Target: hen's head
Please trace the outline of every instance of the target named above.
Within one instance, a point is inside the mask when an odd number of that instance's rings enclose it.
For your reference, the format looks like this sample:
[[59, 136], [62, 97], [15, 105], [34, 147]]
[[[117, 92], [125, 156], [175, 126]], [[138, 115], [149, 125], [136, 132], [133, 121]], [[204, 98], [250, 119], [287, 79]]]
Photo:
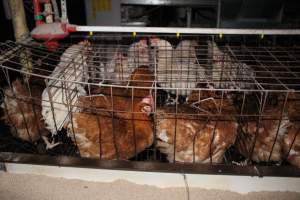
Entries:
[[149, 95], [145, 97], [137, 104], [137, 108], [136, 112], [140, 112], [145, 113], [149, 116], [154, 109], [154, 101], [152, 95]]

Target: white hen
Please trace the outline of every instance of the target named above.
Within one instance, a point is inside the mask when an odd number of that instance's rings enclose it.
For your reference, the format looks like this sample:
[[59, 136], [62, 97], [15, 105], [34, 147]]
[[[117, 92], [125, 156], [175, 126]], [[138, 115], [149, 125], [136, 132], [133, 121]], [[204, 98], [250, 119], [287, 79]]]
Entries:
[[[156, 69], [157, 77], [159, 82], [162, 87], [177, 88], [195, 88], [198, 81], [204, 77], [204, 68], [200, 66], [197, 62], [196, 57], [196, 49], [197, 42], [190, 40], [184, 40], [179, 43], [174, 50], [172, 46], [168, 41], [158, 38], [154, 38], [149, 40], [151, 45], [155, 49], [154, 57], [156, 58], [156, 62], [157, 70]], [[190, 90], [178, 90], [178, 95], [190, 95]], [[176, 94], [176, 90], [172, 90], [171, 93]]]
[[149, 55], [149, 51], [147, 41], [148, 40], [142, 39], [130, 45], [127, 51], [127, 56], [123, 55], [122, 51], [121, 50], [117, 50], [113, 55], [113, 57], [109, 64], [108, 63], [109, 67], [114, 69], [114, 74], [112, 77], [114, 83], [118, 83], [118, 84], [129, 80], [131, 74], [137, 67], [142, 66], [149, 66], [150, 59]]
[[247, 89], [251, 88], [251, 83], [254, 79], [254, 73], [253, 69], [249, 66], [247, 64], [243, 63], [236, 58], [232, 57], [235, 55], [230, 55], [230, 52], [226, 51], [223, 52], [213, 41], [208, 44], [208, 48], [212, 57], [212, 78], [215, 87], [222, 88], [243, 89]]
[[149, 66], [150, 57], [149, 56], [149, 48], [147, 42], [147, 40], [143, 39], [141, 39], [141, 40], [130, 45], [129, 49], [128, 50], [128, 66], [130, 73], [129, 71], [128, 78], [134, 69], [140, 66]]
[[[75, 110], [76, 108], [71, 106], [76, 104], [78, 96], [87, 95], [82, 85], [71, 82], [74, 81], [85, 81], [87, 78], [87, 52], [89, 48], [89, 42], [84, 41], [77, 44], [73, 45], [66, 50], [60, 58], [60, 62], [50, 76], [51, 78], [48, 83], [48, 87], [43, 91], [42, 98], [42, 116], [45, 121], [46, 127], [52, 134], [56, 134], [62, 127], [66, 120], [69, 120], [69, 112]], [[65, 81], [54, 80], [59, 79], [63, 80]]]

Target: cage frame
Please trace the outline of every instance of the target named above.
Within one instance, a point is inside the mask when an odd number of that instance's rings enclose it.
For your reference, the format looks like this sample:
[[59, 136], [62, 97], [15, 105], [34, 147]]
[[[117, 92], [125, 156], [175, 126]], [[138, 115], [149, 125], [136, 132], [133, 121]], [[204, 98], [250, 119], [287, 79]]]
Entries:
[[[20, 153], [0, 152], [0, 161], [5, 162], [51, 165], [94, 168], [109, 169], [135, 170], [140, 171], [148, 171], [193, 173], [213, 174], [236, 175], [265, 176], [283, 176], [300, 177], [300, 171], [296, 170], [292, 167], [286, 166], [279, 168], [275, 166], [236, 166], [234, 165], [228, 166], [220, 164], [215, 164], [206, 166], [205, 164], [158, 163], [146, 163], [139, 161], [138, 162], [132, 161], [129, 162], [125, 161], [104, 161], [93, 159], [65, 157], [63, 156], [56, 158], [50, 156], [38, 155], [29, 155]], [[141, 28], [135, 27], [104, 27], [76, 26], [77, 32], [99, 32], [103, 33], [110, 32], [135, 33], [151, 33], [194, 34], [215, 34], [220, 36], [228, 34], [228, 35], [237, 34], [262, 35], [260, 36], [269, 35], [300, 35], [300, 30], [254, 29], [214, 29], [192, 28], [173, 28], [145, 27]], [[15, 47], [14, 49], [0, 56], [1, 64], [10, 58], [8, 57], [22, 47]], [[131, 88], [147, 89], [147, 87], [133, 87]], [[26, 75], [36, 75], [26, 71]], [[105, 86], [112, 87], [116, 85], [107, 85]], [[128, 88], [128, 86], [119, 86], [121, 87]], [[163, 88], [166, 89], [174, 89], [172, 88]], [[73, 82], [77, 84], [81, 82]], [[45, 75], [45, 77], [41, 76], [43, 78], [47, 78]], [[59, 81], [63, 81], [58, 79], [57, 79]]]

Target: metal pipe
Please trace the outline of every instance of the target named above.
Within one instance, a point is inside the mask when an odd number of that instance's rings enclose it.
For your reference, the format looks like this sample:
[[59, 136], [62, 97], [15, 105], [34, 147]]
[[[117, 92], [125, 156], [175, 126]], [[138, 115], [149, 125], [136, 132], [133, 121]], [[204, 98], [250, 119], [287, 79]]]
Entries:
[[58, 8], [57, 1], [55, 0], [51, 0], [52, 6], [53, 6], [54, 14], [54, 21], [57, 22], [60, 20]]
[[61, 17], [61, 22], [64, 23], [68, 23], [67, 10], [66, 1], [65, 0], [61, 0], [61, 14], [62, 12]]
[[191, 27], [191, 23], [192, 13], [192, 8], [190, 7], [188, 7], [186, 11], [187, 13], [187, 27]]
[[7, 20], [11, 20], [12, 18], [11, 10], [10, 10], [9, 6], [9, 2], [6, 0], [2, 0], [3, 7], [4, 11], [5, 17]]
[[218, 0], [217, 15], [217, 25], [216, 23], [217, 28], [220, 28], [220, 22], [221, 18], [220, 20], [221, 16], [221, 4], [222, 0]]
[[34, 17], [36, 22], [36, 26], [38, 26], [42, 24], [43, 24], [42, 17], [42, 15], [40, 5], [40, 1], [38, 0], [33, 0], [34, 10]]
[[174, 34], [178, 33], [185, 34], [216, 34], [249, 35], [300, 35], [300, 29], [238, 29], [216, 28], [196, 28], [164, 27], [133, 27], [111, 26], [83, 26], [69, 25], [69, 27], [76, 28], [76, 32], [90, 32], [88, 31], [97, 32], [115, 32], [130, 33], [134, 32], [139, 33], [167, 33]]
[[29, 31], [27, 26], [25, 14], [23, 0], [10, 0], [9, 3], [10, 8], [11, 10], [13, 26], [14, 30], [14, 34], [16, 41], [20, 41], [20, 40], [24, 39], [24, 36], [28, 36]]

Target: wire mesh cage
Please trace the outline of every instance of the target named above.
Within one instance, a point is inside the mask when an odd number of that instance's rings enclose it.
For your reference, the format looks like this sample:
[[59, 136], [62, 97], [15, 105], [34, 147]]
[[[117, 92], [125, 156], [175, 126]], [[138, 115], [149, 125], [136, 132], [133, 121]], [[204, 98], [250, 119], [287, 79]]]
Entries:
[[143, 35], [136, 37], [126, 35], [101, 34], [91, 37], [74, 36], [63, 44], [55, 51], [48, 51], [43, 44], [30, 40], [19, 43], [8, 41], [0, 45], [1, 54], [0, 61], [1, 68], [2, 114], [0, 145], [1, 152], [10, 152], [51, 155], [56, 156], [62, 155], [103, 160], [123, 160], [172, 163], [221, 165], [293, 165], [300, 168], [300, 121], [300, 77], [300, 55], [298, 46], [290, 46], [253, 43], [249, 44], [238, 41], [219, 41], [213, 36], [205, 35], [176, 37], [171, 35]]

